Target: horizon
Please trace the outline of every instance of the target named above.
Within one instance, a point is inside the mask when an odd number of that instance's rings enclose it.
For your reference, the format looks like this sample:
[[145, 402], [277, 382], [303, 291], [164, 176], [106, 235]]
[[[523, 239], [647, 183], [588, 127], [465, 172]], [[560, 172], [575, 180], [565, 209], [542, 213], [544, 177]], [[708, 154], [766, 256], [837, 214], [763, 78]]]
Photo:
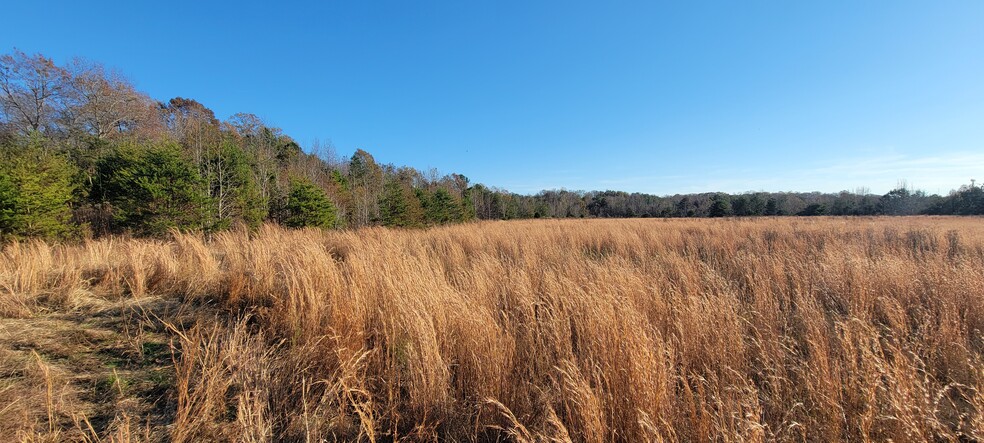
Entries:
[[[157, 101], [181, 96], [198, 100], [224, 120], [236, 112], [254, 113], [291, 136], [309, 152], [318, 139], [346, 157], [358, 148], [372, 153], [380, 162], [463, 174], [475, 182], [526, 195], [553, 189], [636, 192], [665, 195], [711, 192], [835, 192], [865, 188], [880, 195], [904, 182], [911, 188], [942, 196], [981, 175], [984, 105], [984, 27], [984, 4], [967, 2], [927, 5], [912, 3], [790, 5], [768, 2], [738, 5], [711, 3], [681, 7], [621, 4], [598, 10], [582, 3], [561, 8], [516, 3], [466, 6], [451, 3], [318, 6], [262, 10], [255, 5], [235, 3], [162, 8], [140, 4], [102, 10], [72, 3], [43, 2], [50, 13], [43, 33], [32, 32], [29, 20], [14, 21], [0, 33], [0, 47], [44, 54], [62, 64], [76, 55], [119, 70]], [[33, 12], [37, 5], [10, 5], [10, 18]]]

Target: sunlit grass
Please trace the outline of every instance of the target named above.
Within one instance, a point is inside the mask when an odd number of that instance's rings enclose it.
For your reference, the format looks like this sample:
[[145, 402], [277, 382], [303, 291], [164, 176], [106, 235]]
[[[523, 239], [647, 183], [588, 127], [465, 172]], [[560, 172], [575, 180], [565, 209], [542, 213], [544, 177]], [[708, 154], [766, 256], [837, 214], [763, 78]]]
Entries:
[[[519, 441], [886, 441], [982, 438], [984, 395], [984, 226], [978, 218], [765, 218], [744, 220], [590, 220], [487, 222], [427, 230], [290, 231], [268, 226], [255, 233], [225, 232], [207, 241], [192, 235], [177, 235], [172, 242], [114, 239], [67, 247], [30, 243], [7, 246], [0, 261], [0, 315], [25, 318], [66, 311], [87, 312], [96, 304], [143, 297], [174, 297], [184, 309], [210, 312], [192, 323], [163, 318], [175, 339], [175, 382], [169, 396], [174, 410], [165, 434], [174, 441], [382, 440]], [[46, 412], [38, 412], [34, 424], [6, 420], [21, 409], [0, 406], [0, 432], [48, 432]]]

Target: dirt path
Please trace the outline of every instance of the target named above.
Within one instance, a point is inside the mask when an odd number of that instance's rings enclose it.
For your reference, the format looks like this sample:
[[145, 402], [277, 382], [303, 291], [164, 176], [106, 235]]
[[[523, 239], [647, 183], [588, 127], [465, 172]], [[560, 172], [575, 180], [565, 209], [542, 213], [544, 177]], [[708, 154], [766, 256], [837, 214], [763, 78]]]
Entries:
[[21, 319], [0, 318], [0, 435], [5, 440], [90, 441], [113, 436], [127, 436], [136, 440], [161, 441], [173, 409], [171, 390], [174, 380], [171, 337], [160, 319], [175, 319], [180, 313], [179, 303], [158, 298], [147, 298], [138, 300], [128, 300], [73, 312], [54, 312]]

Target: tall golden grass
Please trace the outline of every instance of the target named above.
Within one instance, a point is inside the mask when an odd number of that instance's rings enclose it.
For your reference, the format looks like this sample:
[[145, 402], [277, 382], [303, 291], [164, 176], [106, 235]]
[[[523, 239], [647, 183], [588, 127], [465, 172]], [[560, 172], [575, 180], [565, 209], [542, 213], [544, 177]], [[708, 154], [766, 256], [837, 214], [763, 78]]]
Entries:
[[[150, 297], [179, 299], [184, 311], [202, 312], [194, 322], [161, 318], [174, 338], [174, 377], [168, 426], [141, 435], [162, 435], [173, 441], [588, 441], [936, 441], [984, 439], [984, 223], [978, 218], [781, 218], [740, 220], [588, 220], [488, 222], [418, 231], [375, 228], [341, 232], [291, 231], [268, 226], [255, 233], [227, 232], [210, 239], [178, 234], [170, 241], [107, 239], [60, 247], [37, 242], [8, 245], [0, 258], [0, 316], [34, 318], [53, 312], [86, 312], [92, 304]], [[51, 408], [0, 428], [25, 441], [50, 431]], [[121, 442], [125, 433], [117, 428], [99, 438]]]

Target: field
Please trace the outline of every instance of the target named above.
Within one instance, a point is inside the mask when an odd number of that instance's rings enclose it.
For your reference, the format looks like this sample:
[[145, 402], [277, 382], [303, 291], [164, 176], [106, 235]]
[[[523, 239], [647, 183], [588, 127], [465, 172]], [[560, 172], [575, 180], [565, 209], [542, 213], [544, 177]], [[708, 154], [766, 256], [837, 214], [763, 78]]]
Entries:
[[0, 256], [0, 436], [2, 441], [587, 441], [951, 441], [984, 439], [984, 224], [979, 218], [775, 218], [700, 220], [551, 220], [477, 223], [426, 230], [291, 231], [269, 226], [255, 233], [227, 232], [208, 238], [176, 234], [172, 240], [103, 239], [64, 247], [31, 242], [7, 245]]

